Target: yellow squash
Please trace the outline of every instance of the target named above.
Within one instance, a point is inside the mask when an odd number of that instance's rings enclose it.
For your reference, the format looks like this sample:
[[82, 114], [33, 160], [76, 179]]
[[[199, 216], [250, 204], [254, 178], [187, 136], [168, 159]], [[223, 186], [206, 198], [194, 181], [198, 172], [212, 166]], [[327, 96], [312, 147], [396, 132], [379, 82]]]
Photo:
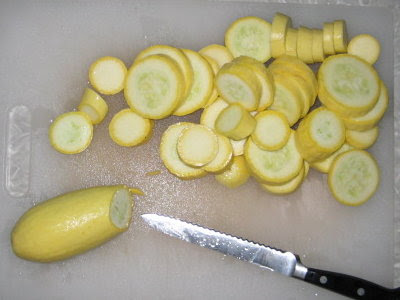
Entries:
[[17, 256], [29, 260], [43, 262], [50, 262], [65, 259], [81, 253], [100, 245], [118, 234], [127, 230], [131, 221], [133, 202], [131, 193], [136, 193], [123, 185], [107, 186], [95, 187], [76, 191], [61, 195], [41, 203], [28, 210], [18, 221], [11, 234], [12, 249]]

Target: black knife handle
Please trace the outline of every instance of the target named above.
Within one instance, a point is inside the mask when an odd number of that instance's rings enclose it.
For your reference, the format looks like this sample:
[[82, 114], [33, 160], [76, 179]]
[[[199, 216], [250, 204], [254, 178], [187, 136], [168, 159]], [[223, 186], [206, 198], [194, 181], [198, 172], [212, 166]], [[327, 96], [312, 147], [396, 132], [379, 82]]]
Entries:
[[314, 284], [318, 286], [349, 297], [355, 299], [375, 300], [376, 299], [383, 300], [387, 299], [392, 300], [396, 300], [400, 299], [400, 288], [396, 289], [389, 289], [368, 281], [353, 276], [317, 269], [309, 268], [304, 279], [307, 282]]

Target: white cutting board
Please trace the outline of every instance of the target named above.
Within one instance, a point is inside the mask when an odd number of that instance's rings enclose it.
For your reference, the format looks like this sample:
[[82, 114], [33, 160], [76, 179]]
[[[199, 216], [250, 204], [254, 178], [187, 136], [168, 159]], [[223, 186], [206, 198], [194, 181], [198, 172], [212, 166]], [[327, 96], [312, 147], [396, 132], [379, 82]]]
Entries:
[[[337, 295], [214, 252], [165, 236], [146, 227], [139, 217], [141, 213], [161, 213], [174, 216], [298, 253], [306, 265], [354, 275], [392, 287], [394, 255], [393, 234], [394, 230], [393, 207], [394, 200], [393, 175], [393, 22], [390, 9], [340, 6], [284, 5], [259, 3], [99, 1], [66, 1], [57, 3], [41, 1], [14, 4], [0, 3], [0, 119], [3, 123], [0, 141], [1, 168], [0, 233], [0, 299], [315, 299], [337, 299]], [[180, 120], [198, 121], [199, 113], [182, 118], [173, 117], [156, 122], [154, 136], [148, 144], [133, 149], [124, 149], [113, 144], [107, 134], [107, 125], [114, 114], [126, 105], [121, 95], [105, 98], [109, 101], [110, 111], [105, 121], [95, 129], [94, 139], [89, 149], [82, 154], [70, 156], [59, 154], [48, 145], [47, 134], [49, 122], [59, 114], [76, 108], [87, 82], [87, 71], [90, 63], [100, 56], [108, 55], [120, 57], [129, 65], [140, 50], [153, 44], [162, 43], [197, 50], [211, 43], [223, 43], [224, 31], [231, 22], [240, 16], [257, 15], [270, 21], [278, 10], [291, 16], [295, 26], [321, 27], [323, 22], [342, 18], [346, 20], [350, 36], [368, 32], [381, 40], [382, 55], [376, 67], [389, 89], [391, 105], [380, 125], [381, 134], [377, 143], [370, 151], [375, 154], [382, 171], [382, 182], [374, 198], [359, 208], [346, 207], [336, 202], [329, 194], [325, 177], [313, 170], [297, 193], [284, 197], [275, 197], [261, 190], [253, 180], [238, 189], [230, 190], [216, 183], [212, 176], [193, 181], [180, 181], [165, 170], [158, 156], [158, 146], [161, 134], [169, 125]], [[47, 264], [32, 263], [15, 257], [10, 249], [9, 234], [18, 217], [34, 204], [65, 192], [91, 186], [117, 183], [141, 187], [147, 195], [137, 199], [133, 223], [129, 231], [97, 249], [63, 262]], [[149, 177], [145, 173], [161, 169], [161, 175]], [[26, 109], [15, 109], [16, 105], [24, 105]], [[15, 167], [18, 176], [10, 176]]]

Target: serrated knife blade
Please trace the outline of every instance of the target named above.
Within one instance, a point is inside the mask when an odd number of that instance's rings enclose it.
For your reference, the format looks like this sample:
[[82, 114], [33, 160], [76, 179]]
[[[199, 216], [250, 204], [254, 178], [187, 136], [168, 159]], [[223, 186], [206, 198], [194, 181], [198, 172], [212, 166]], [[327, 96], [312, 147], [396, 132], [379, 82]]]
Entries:
[[279, 272], [284, 275], [305, 278], [306, 268], [300, 264], [294, 254], [289, 252], [284, 252], [256, 243], [239, 238], [233, 236], [176, 219], [164, 216], [153, 214], [146, 214], [141, 217], [152, 227], [163, 233], [200, 246], [223, 253], [223, 254], [233, 256], [239, 259], [265, 267], [271, 270]]
[[217, 251], [260, 266], [279, 273], [299, 279], [347, 296], [356, 299], [400, 299], [400, 289], [388, 289], [368, 281], [348, 275], [316, 269], [308, 268], [302, 264], [298, 256], [291, 252], [285, 251], [234, 236], [188, 222], [166, 216], [154, 214], [143, 214], [142, 217], [146, 223], [156, 230], [168, 235], [200, 246], [206, 248]]

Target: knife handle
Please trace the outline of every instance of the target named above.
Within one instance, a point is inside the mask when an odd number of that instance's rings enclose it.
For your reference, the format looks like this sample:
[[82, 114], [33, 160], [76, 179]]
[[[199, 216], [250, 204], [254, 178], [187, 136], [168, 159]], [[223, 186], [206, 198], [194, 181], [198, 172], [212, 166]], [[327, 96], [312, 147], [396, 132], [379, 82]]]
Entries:
[[387, 299], [393, 300], [400, 299], [400, 288], [396, 289], [389, 289], [359, 278], [348, 275], [317, 269], [310, 268], [309, 267], [304, 279], [307, 282], [314, 284], [318, 286], [349, 297], [355, 299], [375, 300], [376, 299], [382, 300]]

